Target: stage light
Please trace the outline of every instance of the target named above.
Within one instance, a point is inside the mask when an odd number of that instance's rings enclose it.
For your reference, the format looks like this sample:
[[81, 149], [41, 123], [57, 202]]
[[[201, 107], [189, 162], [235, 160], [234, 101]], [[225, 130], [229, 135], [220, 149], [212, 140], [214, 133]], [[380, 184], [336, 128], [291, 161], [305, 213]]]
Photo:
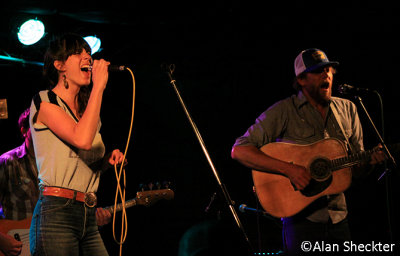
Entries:
[[84, 38], [91, 48], [92, 52], [90, 53], [93, 54], [99, 51], [100, 49], [101, 44], [101, 40], [95, 36], [88, 36], [84, 37]]
[[21, 43], [25, 45], [31, 45], [36, 43], [37, 42], [44, 36], [45, 30], [44, 24], [39, 20], [35, 19], [30, 19], [21, 25], [21, 26], [18, 33], [18, 38]]

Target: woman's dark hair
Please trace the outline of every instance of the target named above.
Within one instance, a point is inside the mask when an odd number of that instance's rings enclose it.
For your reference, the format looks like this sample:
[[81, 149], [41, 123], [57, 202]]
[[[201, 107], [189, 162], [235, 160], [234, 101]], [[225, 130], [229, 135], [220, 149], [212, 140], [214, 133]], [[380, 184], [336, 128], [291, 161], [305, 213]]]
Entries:
[[[50, 88], [54, 88], [57, 85], [59, 77], [59, 71], [55, 68], [54, 63], [56, 60], [64, 62], [68, 59], [68, 57], [74, 54], [79, 54], [84, 50], [90, 54], [91, 54], [91, 48], [85, 40], [80, 36], [76, 34], [69, 33], [58, 37], [51, 41], [49, 46], [45, 54], [44, 61], [43, 75], [48, 81], [50, 85]], [[81, 87], [81, 88], [77, 96], [78, 106], [78, 114], [82, 116], [86, 108], [87, 103], [90, 95], [91, 87], [86, 87]]]

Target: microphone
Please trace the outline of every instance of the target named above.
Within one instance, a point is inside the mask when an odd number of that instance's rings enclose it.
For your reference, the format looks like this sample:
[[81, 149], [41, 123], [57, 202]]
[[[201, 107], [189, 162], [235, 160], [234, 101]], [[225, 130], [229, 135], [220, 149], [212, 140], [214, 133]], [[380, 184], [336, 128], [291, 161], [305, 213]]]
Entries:
[[341, 84], [343, 85], [339, 85], [338, 90], [339, 93], [342, 94], [350, 94], [367, 93], [371, 91], [367, 88], [363, 88], [355, 87], [351, 85], [345, 84]]
[[242, 213], [250, 212], [259, 213], [263, 215], [267, 215], [268, 214], [264, 211], [249, 207], [245, 204], [241, 204], [239, 207], [239, 211], [244, 212]]
[[242, 213], [251, 212], [255, 213], [260, 214], [268, 219], [275, 221], [276, 220], [275, 217], [272, 216], [267, 213], [267, 212], [253, 208], [248, 207], [246, 204], [241, 204], [239, 207], [239, 211], [244, 212]]
[[[116, 65], [109, 65], [108, 67], [108, 71], [111, 72], [123, 71], [126, 70], [126, 67], [121, 65], [122, 66]], [[92, 70], [92, 66], [85, 66], [80, 69], [83, 71], [90, 71]]]
[[170, 80], [174, 80], [172, 78], [172, 74], [173, 74], [175, 70], [175, 66], [174, 64], [170, 64], [162, 63], [161, 66], [160, 65], [162, 71], [168, 74], [168, 76], [172, 79]]

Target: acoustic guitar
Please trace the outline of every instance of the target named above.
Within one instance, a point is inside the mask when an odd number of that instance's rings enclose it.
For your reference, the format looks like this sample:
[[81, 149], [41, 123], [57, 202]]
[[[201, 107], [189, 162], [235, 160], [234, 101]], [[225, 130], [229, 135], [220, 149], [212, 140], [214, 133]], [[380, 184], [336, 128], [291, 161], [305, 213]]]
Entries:
[[374, 150], [360, 152], [356, 154], [348, 155], [345, 146], [340, 140], [333, 138], [328, 138], [311, 144], [303, 145], [279, 142], [271, 143], [265, 145], [261, 147], [261, 151], [270, 156], [287, 162], [303, 166], [307, 168], [311, 175], [311, 182], [302, 190], [297, 190], [288, 178], [283, 175], [252, 170], [253, 180], [258, 198], [265, 211], [271, 215], [277, 217], [289, 217], [298, 213], [315, 200], [323, 196], [341, 193], [350, 186], [352, 177], [351, 167], [357, 164], [370, 161], [370, 157]]
[[[30, 256], [29, 234], [29, 230], [31, 222], [31, 217], [26, 219], [17, 221], [13, 220], [0, 220], [0, 232], [5, 233], [15, 238], [23, 243], [22, 250], [20, 256]], [[136, 197], [132, 199], [125, 202], [125, 208], [127, 208], [138, 205], [142, 205], [148, 207], [152, 205], [158, 201], [163, 199], [170, 200], [174, 198], [174, 194], [173, 190], [169, 189], [160, 189], [156, 190], [141, 191], [136, 193]], [[123, 206], [120, 202], [116, 207], [112, 206], [107, 207], [103, 208], [113, 213], [115, 211], [121, 211]], [[5, 256], [1, 250], [0, 251], [0, 256]]]

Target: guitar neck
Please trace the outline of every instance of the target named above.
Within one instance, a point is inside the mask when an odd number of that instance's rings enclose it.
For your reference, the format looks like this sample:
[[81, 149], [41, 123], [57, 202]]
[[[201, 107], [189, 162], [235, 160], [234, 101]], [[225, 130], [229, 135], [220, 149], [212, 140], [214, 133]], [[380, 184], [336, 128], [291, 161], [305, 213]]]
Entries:
[[[136, 198], [134, 199], [130, 199], [132, 200], [125, 201], [125, 208], [127, 208], [137, 205], [137, 201]], [[123, 208], [123, 207], [122, 203], [120, 203], [116, 205], [115, 210], [117, 212], [122, 210]], [[114, 211], [114, 206], [110, 206], [105, 208], [103, 208], [107, 210], [112, 214]]]
[[331, 160], [331, 169], [334, 170], [339, 170], [345, 168], [351, 167], [358, 164], [370, 161], [371, 159], [371, 154], [377, 150], [371, 149], [373, 150], [359, 152], [348, 156]]
[[[125, 201], [125, 208], [127, 208], [138, 205], [143, 205], [147, 207], [155, 203], [160, 200], [164, 199], [167, 200], [171, 200], [174, 196], [174, 192], [170, 189], [160, 189], [156, 190], [153, 190], [137, 192], [136, 197], [136, 198], [129, 200]], [[115, 206], [115, 210], [113, 206], [103, 208], [107, 210], [111, 213], [120, 211], [124, 208], [123, 207], [122, 203], [120, 203]]]

